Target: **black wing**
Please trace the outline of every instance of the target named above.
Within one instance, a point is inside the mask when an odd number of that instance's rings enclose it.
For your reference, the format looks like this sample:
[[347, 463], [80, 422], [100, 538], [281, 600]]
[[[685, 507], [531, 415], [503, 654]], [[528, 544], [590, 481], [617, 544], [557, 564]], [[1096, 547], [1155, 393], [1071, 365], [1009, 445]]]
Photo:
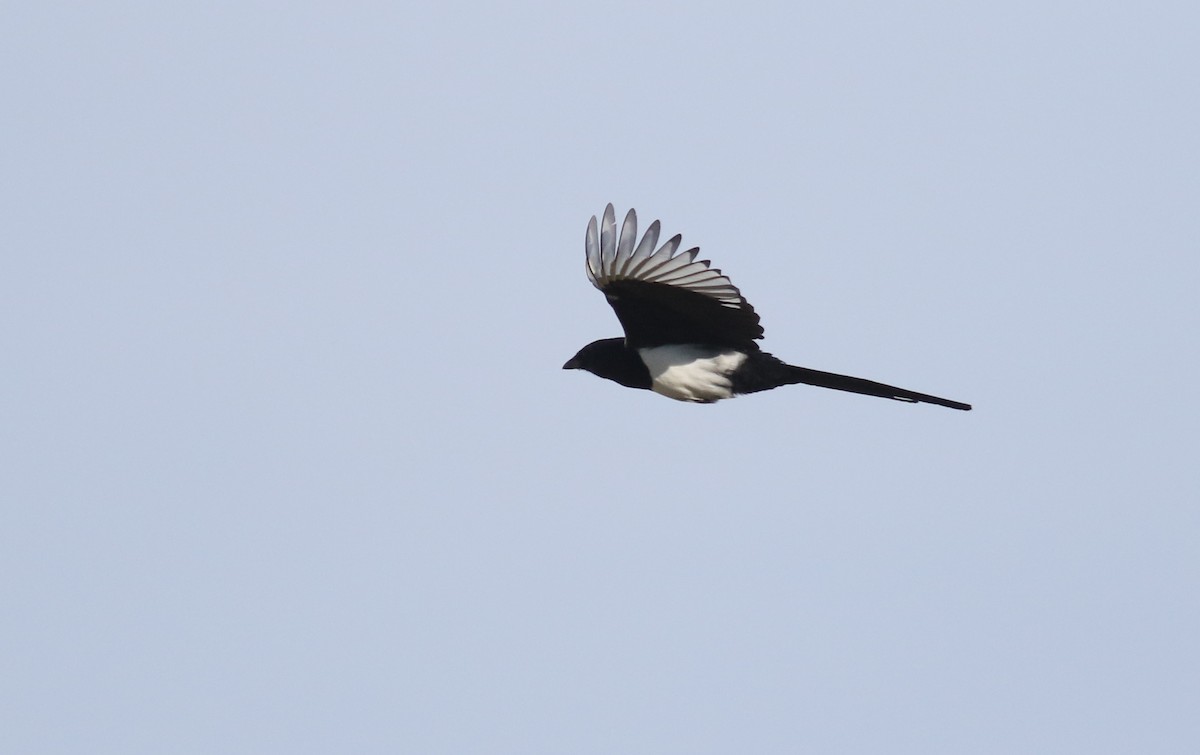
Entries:
[[613, 206], [608, 204], [599, 229], [594, 215], [589, 224], [586, 239], [588, 279], [604, 293], [624, 328], [627, 346], [633, 348], [679, 343], [695, 343], [737, 347], [749, 351], [758, 350], [753, 341], [764, 337], [758, 315], [728, 278], [706, 260], [697, 261], [698, 247], [677, 253], [682, 239], [677, 234], [655, 251], [660, 231], [660, 223], [654, 220], [636, 247], [637, 221], [633, 209], [627, 214], [618, 240]]

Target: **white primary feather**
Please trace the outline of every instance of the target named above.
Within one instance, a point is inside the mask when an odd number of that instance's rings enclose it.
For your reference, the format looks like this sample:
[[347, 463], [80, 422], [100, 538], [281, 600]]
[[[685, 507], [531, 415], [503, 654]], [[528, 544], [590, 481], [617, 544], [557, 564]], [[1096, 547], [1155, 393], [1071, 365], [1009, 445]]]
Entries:
[[611, 269], [615, 263], [616, 253], [616, 226], [613, 206], [609, 204], [604, 213], [601, 223], [601, 269]]
[[708, 260], [695, 260], [700, 250], [696, 247], [677, 254], [682, 237], [675, 235], [654, 252], [660, 232], [659, 220], [654, 221], [636, 246], [637, 226], [636, 212], [632, 209], [627, 213], [618, 236], [613, 205], [608, 204], [598, 227], [595, 215], [589, 223], [585, 241], [587, 274], [593, 285], [602, 290], [610, 283], [622, 280], [634, 280], [669, 285], [707, 296], [732, 309], [740, 309], [744, 301], [738, 289], [719, 269], [711, 268]]
[[733, 393], [730, 375], [745, 362], [748, 356], [740, 351], [689, 344], [674, 344], [638, 349], [638, 353], [650, 372], [653, 391], [676, 400], [709, 403], [732, 397]]

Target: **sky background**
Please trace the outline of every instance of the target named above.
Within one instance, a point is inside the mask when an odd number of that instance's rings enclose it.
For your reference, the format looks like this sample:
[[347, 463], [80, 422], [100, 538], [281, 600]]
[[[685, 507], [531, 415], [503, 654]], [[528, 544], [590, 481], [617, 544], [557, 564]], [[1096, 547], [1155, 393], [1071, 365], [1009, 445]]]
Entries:
[[[1200, 104], [1200, 12], [1194, 2], [808, 3], [436, 3], [12, 2], [0, 12], [0, 751], [15, 753], [1200, 753], [1200, 354]], [[584, 227], [609, 202], [680, 234], [731, 277], [764, 318], [767, 349], [786, 360], [974, 403], [971, 414], [796, 386], [710, 406], [691, 406], [559, 368], [584, 343], [621, 333], [614, 315], [584, 277]]]

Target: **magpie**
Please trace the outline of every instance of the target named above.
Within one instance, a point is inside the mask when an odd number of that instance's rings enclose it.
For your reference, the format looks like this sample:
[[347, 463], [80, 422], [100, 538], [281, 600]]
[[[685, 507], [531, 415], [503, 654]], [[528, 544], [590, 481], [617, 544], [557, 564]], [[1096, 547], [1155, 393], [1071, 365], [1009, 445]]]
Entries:
[[594, 215], [588, 225], [585, 240], [587, 277], [604, 294], [624, 329], [625, 337], [601, 339], [588, 344], [563, 365], [563, 369], [580, 369], [631, 388], [646, 389], [676, 400], [708, 404], [736, 396], [799, 383], [914, 403], [922, 402], [968, 411], [971, 405], [863, 379], [790, 365], [762, 350], [755, 342], [765, 335], [758, 315], [731, 280], [707, 260], [697, 260], [698, 247], [678, 253], [682, 238], [677, 233], [656, 250], [661, 224], [655, 219], [638, 242], [636, 211], [629, 210], [618, 236], [613, 205], [607, 205], [599, 226]]

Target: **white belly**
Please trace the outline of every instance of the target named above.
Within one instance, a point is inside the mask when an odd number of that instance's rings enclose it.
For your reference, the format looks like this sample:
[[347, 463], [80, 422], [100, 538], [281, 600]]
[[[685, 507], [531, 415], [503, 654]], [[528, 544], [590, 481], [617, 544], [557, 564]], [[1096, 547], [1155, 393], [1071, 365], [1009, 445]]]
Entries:
[[737, 351], [692, 345], [670, 345], [638, 349], [638, 353], [649, 369], [653, 391], [676, 400], [707, 403], [732, 397], [732, 384], [729, 377], [747, 358], [745, 354]]

